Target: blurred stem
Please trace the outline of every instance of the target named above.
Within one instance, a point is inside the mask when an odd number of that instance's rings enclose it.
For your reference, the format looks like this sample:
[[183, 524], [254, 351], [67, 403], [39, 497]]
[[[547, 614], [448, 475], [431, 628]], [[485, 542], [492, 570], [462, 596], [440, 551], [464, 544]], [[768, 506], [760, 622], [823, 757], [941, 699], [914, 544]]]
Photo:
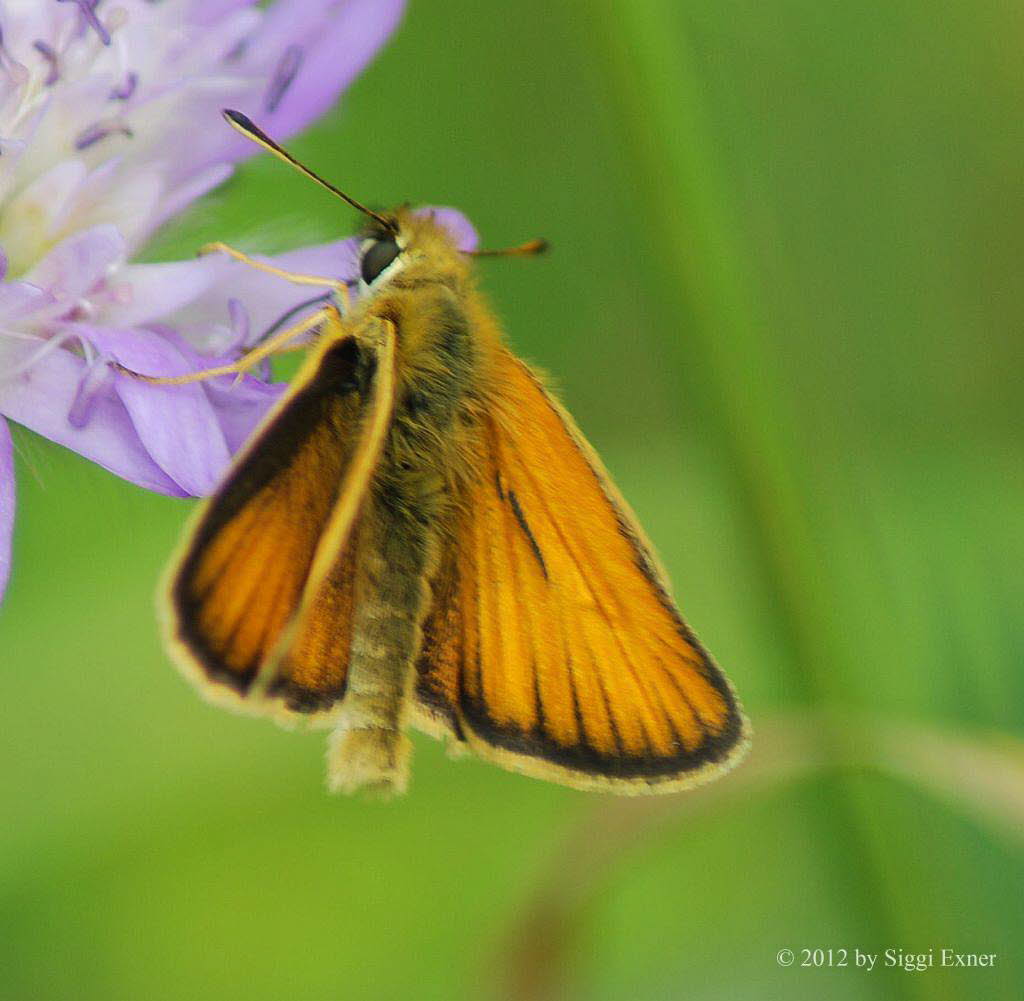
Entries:
[[748, 264], [728, 182], [714, 150], [713, 131], [705, 120], [703, 91], [680, 19], [680, 5], [672, 0], [605, 0], [599, 5], [618, 93], [624, 97], [624, 118], [642, 162], [639, 180], [646, 189], [651, 231], [660, 241], [654, 256], [666, 274], [665, 288], [676, 291], [678, 314], [696, 320], [684, 335], [667, 340], [678, 372], [693, 371], [696, 351], [707, 429], [723, 455], [723, 464], [737, 477], [769, 593], [777, 596], [782, 606], [779, 617], [800, 672], [798, 680], [809, 696], [821, 697], [822, 679], [816, 676], [815, 665], [831, 664], [842, 653], [828, 650], [828, 612], [809, 528], [813, 524], [804, 488], [798, 426], [771, 350], [771, 333], [756, 307], [755, 272]]
[[[805, 440], [772, 349], [771, 332], [757, 305], [757, 267], [747, 256], [726, 169], [715, 149], [714, 132], [706, 119], [704, 86], [697, 73], [683, 20], [686, 8], [675, 0], [601, 0], [591, 16], [598, 25], [631, 143], [638, 153], [638, 182], [646, 193], [652, 237], [659, 241], [652, 255], [667, 277], [665, 287], [676, 294], [679, 315], [694, 319], [686, 337], [667, 339], [676, 372], [702, 371], [704, 432], [723, 457], [723, 466], [733, 474], [759, 564], [750, 570], [761, 578], [763, 594], [775, 596], [780, 645], [787, 648], [795, 679], [812, 705], [835, 705], [836, 683], [859, 665], [850, 663], [832, 622], [840, 601], [828, 588], [824, 555], [814, 534], [813, 494], [806, 470]], [[857, 880], [849, 879], [848, 859], [835, 863], [852, 901], [860, 893], [862, 909], [883, 938], [896, 941], [907, 923], [904, 915], [895, 914], [885, 892], [885, 860], [871, 832], [869, 810], [853, 784], [836, 790], [818, 818], [826, 840], [843, 831], [858, 847]], [[818, 739], [841, 761], [850, 751], [848, 730], [824, 717]], [[893, 983], [893, 990], [912, 995], [917, 987]], [[756, 747], [760, 723], [754, 719]]]
[[970, 736], [913, 724], [853, 716], [843, 717], [843, 727], [854, 737], [838, 758], [822, 736], [833, 719], [818, 712], [795, 711], [759, 721], [757, 741], [746, 764], [720, 781], [695, 791], [676, 795], [629, 798], [601, 798], [579, 818], [552, 859], [548, 871], [501, 951], [497, 981], [503, 1001], [560, 1001], [572, 995], [571, 964], [588, 910], [633, 850], [649, 845], [661, 829], [749, 804], [752, 795], [774, 795], [791, 783], [836, 771], [865, 771], [892, 777], [928, 793], [1014, 843], [1024, 847], [1024, 743], [1006, 734]]

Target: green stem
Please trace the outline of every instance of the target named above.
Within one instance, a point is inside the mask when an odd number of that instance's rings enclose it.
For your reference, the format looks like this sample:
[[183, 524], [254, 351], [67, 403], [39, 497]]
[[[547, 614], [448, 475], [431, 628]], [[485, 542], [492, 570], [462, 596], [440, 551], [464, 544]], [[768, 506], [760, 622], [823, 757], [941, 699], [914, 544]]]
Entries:
[[[842, 702], [841, 682], [852, 655], [831, 623], [838, 603], [822, 576], [827, 562], [814, 537], [813, 497], [799, 424], [772, 349], [772, 334], [759, 310], [755, 268], [746, 256], [732, 196], [706, 118], [703, 90], [680, 18], [680, 5], [672, 0], [604, 0], [597, 9], [617, 93], [624, 96], [624, 117], [640, 162], [638, 177], [650, 208], [650, 231], [661, 241], [655, 254], [665, 271], [667, 289], [676, 289], [679, 315], [693, 317], [685, 338], [670, 338], [677, 372], [693, 370], [695, 359], [703, 372], [704, 434], [713, 441], [736, 480], [737, 496], [746, 512], [759, 565], [751, 569], [776, 599], [781, 645], [786, 646], [796, 680], [808, 702], [821, 706]], [[861, 894], [861, 909], [883, 938], [895, 940], [908, 923], [893, 912], [885, 891], [886, 860], [871, 831], [870, 808], [853, 784], [844, 782], [824, 803], [818, 819], [828, 842], [846, 842], [852, 850], [857, 881], [850, 880], [850, 857], [843, 859], [842, 878]], [[848, 731], [825, 715], [817, 737], [828, 757], [848, 757]], [[914, 989], [901, 984], [900, 993]]]

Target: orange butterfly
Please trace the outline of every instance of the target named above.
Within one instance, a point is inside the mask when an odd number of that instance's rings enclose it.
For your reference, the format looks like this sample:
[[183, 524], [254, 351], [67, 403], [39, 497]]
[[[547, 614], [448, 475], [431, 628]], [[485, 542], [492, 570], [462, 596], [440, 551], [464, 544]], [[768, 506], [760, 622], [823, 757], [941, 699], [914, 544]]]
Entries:
[[[342, 283], [277, 271], [218, 244], [234, 256], [293, 280], [333, 287], [332, 301], [310, 319], [277, 335], [241, 362], [247, 366], [315, 326], [320, 332], [297, 378], [237, 458], [223, 485], [200, 509], [168, 578], [167, 640], [174, 658], [211, 699], [284, 721], [306, 720], [332, 727], [328, 780], [334, 789], [404, 789], [408, 778], [409, 724], [509, 769], [576, 787], [622, 793], [674, 791], [713, 777], [735, 763], [747, 744], [748, 725], [728, 682], [683, 622], [645, 537], [593, 451], [538, 377], [511, 353], [475, 285], [472, 263], [435, 219], [405, 210], [373, 213], [307, 170], [239, 113], [225, 112], [234, 127], [346, 199], [371, 218], [361, 257], [362, 295], [351, 309]], [[539, 240], [512, 252], [540, 250]]]

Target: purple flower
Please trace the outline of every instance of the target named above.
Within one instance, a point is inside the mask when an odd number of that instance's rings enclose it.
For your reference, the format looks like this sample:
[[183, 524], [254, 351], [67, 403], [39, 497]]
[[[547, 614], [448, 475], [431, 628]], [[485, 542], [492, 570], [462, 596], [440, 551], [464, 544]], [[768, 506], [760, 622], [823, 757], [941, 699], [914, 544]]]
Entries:
[[[246, 0], [116, 0], [5, 0], [0, 16], [0, 413], [149, 489], [179, 496], [209, 493], [232, 454], [281, 389], [252, 377], [176, 387], [152, 386], [117, 374], [110, 361], [154, 375], [184, 374], [235, 357], [281, 314], [310, 294], [219, 257], [152, 265], [128, 263], [159, 226], [230, 175], [234, 163], [258, 150], [221, 122], [221, 107], [244, 110], [275, 136], [287, 137], [327, 110], [393, 31], [405, 0], [279, 0], [267, 11]], [[349, 240], [283, 255], [283, 267], [353, 278], [355, 253]], [[0, 596], [8, 574], [14, 491], [10, 432], [0, 417]]]

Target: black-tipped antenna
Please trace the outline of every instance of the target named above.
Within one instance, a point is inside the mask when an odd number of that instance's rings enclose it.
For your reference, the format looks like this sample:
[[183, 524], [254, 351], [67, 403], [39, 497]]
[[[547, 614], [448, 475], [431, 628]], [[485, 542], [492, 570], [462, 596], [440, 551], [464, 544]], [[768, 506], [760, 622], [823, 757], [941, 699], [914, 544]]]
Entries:
[[368, 208], [327, 181], [299, 161], [285, 149], [269, 137], [246, 116], [235, 110], [223, 109], [223, 115], [230, 125], [245, 137], [259, 145], [364, 214], [372, 218], [383, 226], [388, 232], [397, 233], [397, 227], [395, 222]]
[[479, 257], [520, 256], [532, 256], [544, 253], [549, 249], [549, 242], [542, 238], [537, 238], [517, 246], [509, 248], [495, 250], [487, 249], [467, 251], [470, 256]]

